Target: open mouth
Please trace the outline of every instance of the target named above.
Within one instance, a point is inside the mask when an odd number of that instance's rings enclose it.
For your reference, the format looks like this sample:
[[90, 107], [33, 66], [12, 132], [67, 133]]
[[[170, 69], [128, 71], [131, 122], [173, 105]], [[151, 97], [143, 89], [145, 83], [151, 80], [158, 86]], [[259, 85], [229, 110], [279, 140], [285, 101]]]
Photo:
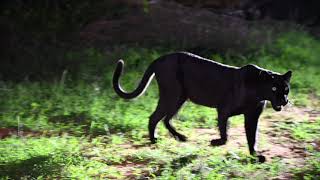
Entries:
[[287, 101], [280, 103], [276, 101], [275, 103], [271, 102], [272, 108], [276, 111], [281, 111], [288, 103], [291, 104], [289, 100], [285, 100]]

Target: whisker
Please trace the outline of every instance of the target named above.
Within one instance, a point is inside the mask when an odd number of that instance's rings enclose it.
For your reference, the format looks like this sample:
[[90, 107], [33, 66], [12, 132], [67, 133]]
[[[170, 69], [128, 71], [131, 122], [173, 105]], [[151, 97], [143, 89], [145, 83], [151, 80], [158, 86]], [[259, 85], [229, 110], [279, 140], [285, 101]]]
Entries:
[[292, 101], [288, 100], [288, 103], [289, 107], [295, 106], [295, 105]]

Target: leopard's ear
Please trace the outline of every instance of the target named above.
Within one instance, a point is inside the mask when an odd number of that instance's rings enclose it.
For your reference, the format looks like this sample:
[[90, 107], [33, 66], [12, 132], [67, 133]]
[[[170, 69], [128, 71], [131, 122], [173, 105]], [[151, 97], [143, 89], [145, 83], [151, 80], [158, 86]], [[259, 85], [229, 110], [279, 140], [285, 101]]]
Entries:
[[285, 81], [289, 82], [291, 78], [292, 74], [292, 71], [289, 70], [288, 72], [282, 75]]

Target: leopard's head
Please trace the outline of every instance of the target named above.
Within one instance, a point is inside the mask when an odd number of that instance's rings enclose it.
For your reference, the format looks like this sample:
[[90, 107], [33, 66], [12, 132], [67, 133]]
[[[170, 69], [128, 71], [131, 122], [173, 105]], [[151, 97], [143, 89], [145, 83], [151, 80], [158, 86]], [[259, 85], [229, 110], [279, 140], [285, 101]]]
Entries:
[[270, 73], [264, 74], [265, 78], [265, 79], [262, 91], [263, 91], [263, 95], [265, 99], [270, 101], [274, 110], [277, 111], [281, 111], [283, 107], [284, 106], [288, 104], [288, 95], [290, 91], [290, 80], [292, 75], [292, 71], [288, 71], [288, 72], [284, 74]]

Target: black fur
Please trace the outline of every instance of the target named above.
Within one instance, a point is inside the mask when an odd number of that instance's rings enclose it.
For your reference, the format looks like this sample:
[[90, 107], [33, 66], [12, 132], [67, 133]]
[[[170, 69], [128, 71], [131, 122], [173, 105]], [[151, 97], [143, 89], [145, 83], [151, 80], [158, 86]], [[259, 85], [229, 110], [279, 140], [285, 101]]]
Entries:
[[[226, 144], [227, 138], [227, 134], [228, 118], [235, 115], [244, 114], [245, 118], [245, 127], [249, 148], [250, 154], [255, 155], [255, 147], [258, 119], [263, 110], [266, 100], [270, 101], [274, 110], [279, 111], [288, 101], [287, 97], [290, 86], [291, 70], [284, 75], [264, 69], [254, 65], [248, 65], [241, 67], [230, 66], [215, 62], [190, 53], [182, 52], [164, 55], [153, 62], [146, 71], [137, 89], [130, 93], [123, 91], [120, 86], [119, 81], [123, 68], [123, 61], [119, 59], [113, 78], [113, 86], [117, 94], [121, 97], [127, 99], [131, 99], [141, 95], [154, 75], [155, 75], [159, 88], [159, 101], [156, 109], [150, 117], [149, 124], [149, 136], [152, 143], [156, 142], [154, 135], [155, 129], [158, 122], [163, 118], [166, 127], [172, 135], [181, 141], [186, 141], [186, 137], [175, 130], [170, 123], [171, 119], [187, 99], [197, 104], [203, 105], [208, 107], [217, 108], [218, 116], [218, 124], [221, 138], [212, 140], [211, 143], [214, 146]], [[258, 156], [261, 163], [266, 159], [262, 156]]]

